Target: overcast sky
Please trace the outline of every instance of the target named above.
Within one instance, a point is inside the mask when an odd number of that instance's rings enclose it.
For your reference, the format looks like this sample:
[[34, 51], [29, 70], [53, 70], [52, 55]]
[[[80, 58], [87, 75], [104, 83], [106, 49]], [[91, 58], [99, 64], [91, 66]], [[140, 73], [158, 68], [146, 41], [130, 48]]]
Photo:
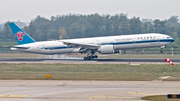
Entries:
[[15, 21], [19, 20], [25, 22], [29, 22], [33, 19], [38, 15], [40, 15], [49, 19], [52, 16], [60, 15], [65, 14], [71, 13], [80, 14], [90, 14], [94, 13], [105, 14], [109, 14], [113, 15], [119, 13], [124, 13], [128, 14], [128, 18], [136, 17], [140, 17], [142, 19], [146, 18], [149, 19], [168, 19], [171, 15], [176, 15], [180, 16], [180, 0], [0, 0], [0, 22], [5, 22], [9, 20], [11, 21]]

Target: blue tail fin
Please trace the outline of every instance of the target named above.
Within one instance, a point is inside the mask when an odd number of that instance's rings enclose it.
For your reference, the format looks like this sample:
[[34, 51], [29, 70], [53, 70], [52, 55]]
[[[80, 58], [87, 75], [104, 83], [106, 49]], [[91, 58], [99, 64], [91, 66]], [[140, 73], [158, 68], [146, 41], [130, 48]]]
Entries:
[[12, 22], [13, 23], [9, 23], [9, 24], [14, 35], [19, 45], [31, 43], [34, 43], [36, 41], [33, 39], [26, 33], [21, 29], [14, 23]]

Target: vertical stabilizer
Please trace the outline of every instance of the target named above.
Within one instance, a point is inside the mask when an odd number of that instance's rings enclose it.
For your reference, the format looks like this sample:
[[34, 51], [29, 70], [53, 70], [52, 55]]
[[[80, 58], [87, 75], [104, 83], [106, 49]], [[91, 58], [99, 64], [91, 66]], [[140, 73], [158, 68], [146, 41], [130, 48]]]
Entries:
[[26, 33], [14, 23], [12, 22], [13, 23], [9, 23], [9, 24], [14, 35], [19, 45], [31, 43], [34, 43], [36, 41], [33, 39]]

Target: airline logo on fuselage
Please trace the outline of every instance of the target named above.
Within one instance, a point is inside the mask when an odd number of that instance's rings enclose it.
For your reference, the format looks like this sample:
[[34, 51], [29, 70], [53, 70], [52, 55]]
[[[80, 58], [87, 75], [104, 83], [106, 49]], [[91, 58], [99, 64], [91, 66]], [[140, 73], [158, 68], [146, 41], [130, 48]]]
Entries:
[[18, 40], [21, 41], [23, 40], [23, 36], [25, 36], [25, 33], [24, 33], [20, 31], [16, 33], [15, 36], [18, 37]]

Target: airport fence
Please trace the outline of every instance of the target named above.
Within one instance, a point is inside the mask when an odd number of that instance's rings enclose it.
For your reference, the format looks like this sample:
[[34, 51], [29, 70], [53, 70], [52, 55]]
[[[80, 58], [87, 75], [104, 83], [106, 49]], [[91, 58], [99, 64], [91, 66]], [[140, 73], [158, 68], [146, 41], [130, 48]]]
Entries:
[[[133, 51], [135, 50], [131, 51], [132, 50], [126, 50], [126, 52], [122, 52], [122, 54], [161, 54], [160, 51], [154, 50], [152, 50], [148, 51], [149, 50], [143, 51]], [[180, 50], [173, 51], [171, 50], [165, 50], [164, 49], [163, 54], [180, 54]]]

